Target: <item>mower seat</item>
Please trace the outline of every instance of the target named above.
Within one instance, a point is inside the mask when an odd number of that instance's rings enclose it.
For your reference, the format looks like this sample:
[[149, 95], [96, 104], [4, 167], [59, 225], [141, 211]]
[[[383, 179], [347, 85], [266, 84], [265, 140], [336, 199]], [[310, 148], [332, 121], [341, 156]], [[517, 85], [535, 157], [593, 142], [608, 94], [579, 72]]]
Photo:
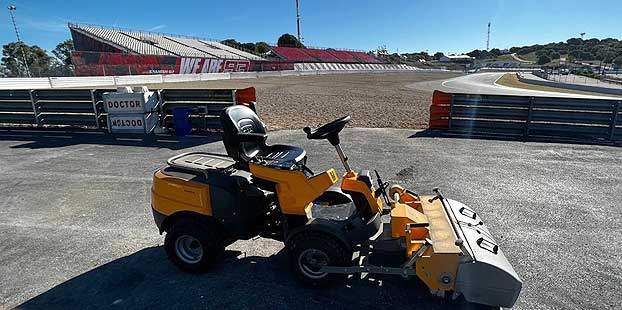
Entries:
[[286, 145], [267, 145], [265, 142], [267, 138], [266, 127], [254, 111], [247, 107], [242, 105], [236, 105], [225, 108], [220, 116], [224, 131], [223, 134], [223, 142], [228, 155], [235, 160], [238, 168], [249, 171], [249, 162], [255, 162], [273, 168], [291, 170], [296, 168], [306, 161], [306, 153], [304, 149], [298, 147]]

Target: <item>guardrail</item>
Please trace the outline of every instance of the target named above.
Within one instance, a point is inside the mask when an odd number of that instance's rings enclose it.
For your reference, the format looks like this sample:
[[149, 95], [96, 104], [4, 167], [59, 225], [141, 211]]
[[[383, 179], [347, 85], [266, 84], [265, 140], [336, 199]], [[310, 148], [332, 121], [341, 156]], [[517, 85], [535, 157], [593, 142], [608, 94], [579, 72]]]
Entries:
[[115, 88], [119, 86], [134, 85], [157, 84], [179, 82], [222, 80], [250, 78], [275, 77], [330, 74], [347, 73], [386, 72], [413, 70], [418, 70], [417, 68], [405, 65], [387, 64], [353, 64], [331, 63], [319, 63], [315, 64], [295, 64], [294, 70], [272, 71], [227, 72], [217, 73], [185, 74], [151, 75], [109, 76], [54, 77], [30, 78], [0, 78], [0, 90], [37, 89], [57, 89], [82, 87], [86, 88], [105, 87]]
[[[103, 93], [115, 91], [114, 89], [93, 89], [47, 90], [0, 90], [0, 124], [7, 127], [12, 125], [40, 127], [53, 126], [67, 126], [83, 128], [107, 129], [107, 114], [104, 109], [102, 98]], [[255, 93], [253, 88], [246, 89], [162, 89], [156, 91], [158, 102], [157, 111], [160, 121], [160, 127], [172, 129], [172, 108], [177, 107], [188, 107], [192, 109], [190, 119], [194, 129], [199, 131], [221, 129], [219, 118], [220, 111], [228, 106], [236, 104], [248, 104], [255, 101]]]
[[534, 71], [533, 75], [541, 78], [541, 80], [530, 78], [523, 75], [518, 74], [518, 79], [522, 82], [534, 85], [545, 86], [550, 87], [567, 89], [581, 91], [598, 93], [610, 95], [622, 95], [622, 88], [606, 87], [597, 86], [593, 85], [589, 85], [570, 83], [561, 82], [548, 80], [548, 74], [540, 72], [536, 73]]
[[547, 97], [514, 96], [496, 95], [479, 95], [455, 93], [446, 93], [435, 90], [430, 111], [430, 119], [429, 128], [434, 129], [442, 129], [463, 135], [506, 136], [524, 139], [545, 139], [549, 140], [562, 139], [585, 140], [608, 143], [617, 143], [622, 141], [622, 100], [561, 98]]

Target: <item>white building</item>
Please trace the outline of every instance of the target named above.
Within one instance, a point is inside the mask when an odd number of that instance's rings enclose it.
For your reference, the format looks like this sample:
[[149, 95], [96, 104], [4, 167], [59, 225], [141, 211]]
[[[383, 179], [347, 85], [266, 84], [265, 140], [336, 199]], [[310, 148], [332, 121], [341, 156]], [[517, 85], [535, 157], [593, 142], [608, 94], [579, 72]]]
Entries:
[[467, 55], [444, 55], [446, 56], [442, 56], [439, 60], [441, 62], [453, 62], [460, 63], [469, 62], [473, 61], [474, 58]]

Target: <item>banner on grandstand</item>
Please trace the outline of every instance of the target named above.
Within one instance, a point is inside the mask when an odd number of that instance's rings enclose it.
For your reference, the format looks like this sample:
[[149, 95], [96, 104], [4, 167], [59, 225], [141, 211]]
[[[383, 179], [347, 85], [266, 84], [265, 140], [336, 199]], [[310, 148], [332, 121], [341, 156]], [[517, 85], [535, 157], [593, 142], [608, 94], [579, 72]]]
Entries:
[[76, 75], [83, 76], [139, 75], [160, 74], [187, 74], [233, 72], [260, 71], [289, 70], [293, 70], [293, 63], [258, 61], [254, 61], [238, 59], [196, 58], [171, 56], [149, 55], [134, 55], [118, 53], [108, 53], [92, 52], [72, 51], [72, 63], [75, 65]]

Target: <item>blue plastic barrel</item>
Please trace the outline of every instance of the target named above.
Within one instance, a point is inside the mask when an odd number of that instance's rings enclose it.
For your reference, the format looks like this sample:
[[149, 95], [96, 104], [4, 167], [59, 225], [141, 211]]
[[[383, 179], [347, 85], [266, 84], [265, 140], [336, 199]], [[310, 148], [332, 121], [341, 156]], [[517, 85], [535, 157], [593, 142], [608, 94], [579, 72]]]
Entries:
[[183, 136], [187, 135], [191, 133], [192, 127], [189, 117], [191, 112], [190, 108], [181, 107], [177, 107], [172, 109], [173, 115], [173, 123], [175, 131], [176, 136]]

